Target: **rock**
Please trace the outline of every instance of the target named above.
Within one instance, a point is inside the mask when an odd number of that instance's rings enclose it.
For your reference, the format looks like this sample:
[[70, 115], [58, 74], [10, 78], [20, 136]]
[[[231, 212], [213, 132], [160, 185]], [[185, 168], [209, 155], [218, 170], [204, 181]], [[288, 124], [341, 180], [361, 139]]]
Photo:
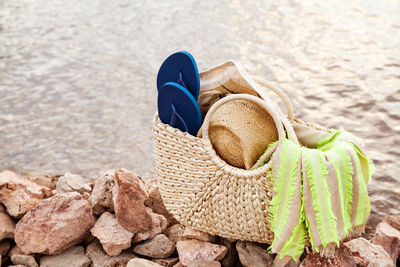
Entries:
[[398, 215], [390, 215], [386, 216], [383, 220], [383, 222], [385, 222], [392, 226], [394, 228], [400, 231], [400, 214], [396, 214]]
[[17, 246], [12, 247], [11, 249], [8, 253], [8, 254], [10, 258], [14, 255], [22, 255], [25, 253]]
[[224, 246], [227, 247], [228, 250], [226, 255], [220, 262], [223, 267], [229, 267], [236, 266], [239, 262], [238, 254], [236, 249], [236, 245], [235, 242], [233, 242], [225, 238], [220, 237], [220, 239], [219, 244]]
[[288, 256], [284, 256], [283, 258], [276, 256], [275, 258], [272, 266], [275, 267], [298, 267], [300, 264], [300, 262], [295, 262], [292, 258]]
[[11, 243], [9, 239], [7, 239], [0, 242], [0, 266], [2, 266], [1, 263], [1, 261], [5, 262], [8, 261], [8, 256], [7, 254], [11, 246]]
[[40, 259], [40, 267], [55, 267], [53, 266], [62, 267], [86, 267], [90, 265], [91, 261], [88, 256], [85, 255], [85, 249], [81, 246], [73, 246], [68, 249], [64, 251], [59, 254], [55, 255], [42, 256]]
[[8, 214], [16, 218], [20, 218], [26, 213], [34, 207], [42, 200], [47, 197], [51, 195], [51, 190], [45, 187], [43, 187], [29, 180], [20, 177], [14, 173], [10, 171], [4, 171], [0, 173], [0, 201], [6, 206]]
[[178, 263], [179, 262], [179, 258], [167, 258], [165, 259], [153, 259], [152, 261], [163, 266], [167, 267], [171, 267]]
[[167, 258], [172, 254], [174, 253], [175, 249], [175, 244], [171, 241], [163, 234], [158, 234], [153, 238], [142, 243], [136, 246], [133, 250], [135, 253], [153, 258]]
[[382, 222], [377, 225], [375, 235], [374, 233], [374, 238], [372, 239], [372, 243], [378, 245], [382, 246], [392, 259], [395, 263], [398, 258], [399, 258], [400, 252], [400, 231], [396, 229], [387, 223], [386, 222]]
[[34, 257], [29, 255], [14, 255], [11, 258], [11, 262], [12, 260], [13, 264], [19, 264], [24, 265], [28, 267], [38, 267], [38, 265]]
[[91, 233], [90, 231], [84, 239], [83, 242], [85, 246], [89, 245], [91, 243], [95, 240], [97, 239], [91, 234]]
[[[2, 256], [6, 256], [8, 251], [10, 250], [11, 245], [9, 240], [4, 240], [0, 242], [0, 255]], [[1, 263], [0, 265], [1, 267]]]
[[149, 239], [153, 238], [156, 235], [161, 233], [166, 230], [167, 226], [167, 221], [164, 216], [154, 213], [151, 209], [146, 207], [147, 211], [150, 215], [152, 219], [151, 226], [150, 230], [145, 231], [141, 232], [135, 233], [133, 240], [134, 243]]
[[107, 254], [111, 256], [115, 256], [121, 253], [121, 251], [131, 246], [131, 241], [133, 234], [121, 226], [118, 222], [114, 215], [109, 212], [104, 212], [96, 222], [94, 226], [91, 230], [92, 235], [98, 238], [104, 249]]
[[151, 216], [147, 211], [144, 202], [148, 199], [148, 195], [146, 191], [143, 183], [139, 177], [128, 171], [124, 170], [116, 171], [115, 179], [116, 181], [116, 185], [113, 189], [113, 198], [116, 217], [121, 225], [128, 230], [132, 232], [146, 231], [150, 229], [152, 220]]
[[89, 201], [90, 195], [90, 193], [88, 192], [84, 192], [82, 193], [81, 194], [82, 196], [85, 200]]
[[344, 247], [348, 248], [350, 252], [353, 256], [357, 264], [361, 266], [368, 265], [369, 267], [380, 266], [395, 266], [392, 260], [387, 252], [381, 246], [372, 244], [367, 240], [361, 237], [356, 239], [351, 240], [343, 244]]
[[28, 266], [17, 264], [19, 265], [10, 265], [7, 267], [26, 267]]
[[179, 261], [177, 264], [173, 265], [173, 267], [184, 267], [184, 265]]
[[173, 242], [176, 243], [181, 240], [182, 240], [182, 236], [185, 229], [184, 225], [176, 224], [166, 229], [165, 233], [168, 238]]
[[148, 193], [149, 197], [145, 202], [146, 206], [151, 208], [154, 212], [163, 215], [166, 219], [169, 227], [170, 226], [178, 223], [170, 213], [166, 209], [159, 191], [158, 184], [158, 179], [151, 179], [151, 181], [150, 182], [146, 184], [146, 189]]
[[50, 174], [48, 173], [43, 173], [35, 171], [28, 171], [26, 175], [29, 180], [37, 184], [48, 188], [52, 190], [56, 189], [56, 184], [58, 180], [61, 175]]
[[91, 206], [78, 192], [69, 192], [71, 193], [60, 194], [44, 200], [39, 203], [35, 208], [30, 211], [17, 223], [15, 231], [15, 241], [18, 247], [26, 254], [36, 253], [47, 254], [57, 254], [71, 246], [81, 242], [86, 237], [89, 230], [94, 224], [94, 219], [92, 212]]
[[393, 260], [396, 262], [400, 255], [400, 214], [396, 215], [390, 215], [385, 217], [382, 222], [377, 225], [375, 234], [373, 240], [372, 238], [372, 243], [382, 246]]
[[131, 260], [130, 260], [127, 265], [127, 267], [162, 267], [162, 265], [156, 263], [145, 259], [140, 258], [136, 258]]
[[272, 264], [274, 260], [270, 254], [263, 248], [254, 243], [250, 242], [238, 241], [236, 245], [236, 248], [238, 252], [240, 262], [242, 263], [244, 267], [268, 266], [272, 265]]
[[11, 217], [5, 212], [4, 207], [0, 212], [0, 240], [2, 240], [8, 238], [14, 239], [15, 224]]
[[177, 242], [177, 249], [180, 261], [184, 266], [188, 265], [192, 261], [199, 259], [209, 261], [216, 261], [220, 260], [224, 258], [227, 252], [227, 248], [224, 246], [214, 244], [207, 242], [196, 240], [182, 240]]
[[216, 242], [216, 240], [215, 236], [209, 234], [204, 232], [200, 231], [187, 227], [186, 227], [183, 233], [182, 237], [188, 239], [194, 239], [207, 242], [214, 243]]
[[66, 193], [69, 192], [73, 192], [75, 191], [82, 194], [83, 193], [87, 193], [91, 191], [92, 189], [89, 184], [86, 184], [84, 180], [81, 176], [75, 174], [67, 173], [60, 177], [59, 178], [56, 184], [56, 190], [58, 194]]
[[94, 214], [99, 215], [105, 211], [114, 211], [113, 194], [112, 196], [113, 189], [115, 185], [115, 170], [110, 170], [98, 176], [95, 180], [93, 189], [90, 196], [89, 201], [92, 206]]
[[88, 245], [87, 249], [86, 250], [86, 255], [91, 259], [93, 266], [94, 267], [125, 267], [130, 260], [136, 257], [133, 253], [127, 250], [123, 251], [122, 253], [117, 256], [109, 256], [105, 253], [103, 251], [100, 243], [97, 239], [95, 241]]
[[331, 266], [336, 267], [349, 267], [356, 266], [356, 262], [349, 250], [345, 247], [341, 246], [340, 248], [335, 250], [333, 257], [323, 257], [318, 253], [314, 253], [314, 252], [307, 255], [305, 259], [301, 262], [300, 266], [305, 267], [312, 267], [316, 266], [331, 267]]
[[221, 267], [221, 264], [217, 261], [208, 261], [199, 259], [197, 260], [192, 261], [186, 266], [189, 267]]

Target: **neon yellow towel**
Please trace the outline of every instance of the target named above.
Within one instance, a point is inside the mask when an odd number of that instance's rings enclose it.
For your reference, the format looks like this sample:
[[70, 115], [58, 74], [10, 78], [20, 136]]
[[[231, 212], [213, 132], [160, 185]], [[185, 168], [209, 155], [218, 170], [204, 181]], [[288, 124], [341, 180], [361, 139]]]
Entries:
[[308, 236], [313, 250], [326, 254], [337, 246], [347, 236], [354, 230], [363, 231], [367, 217], [370, 212], [370, 204], [367, 189], [367, 185], [374, 170], [372, 161], [366, 157], [355, 143], [351, 140], [351, 135], [343, 131], [339, 131], [318, 143], [317, 149], [310, 149], [299, 145], [285, 138], [272, 157], [272, 170], [271, 177], [273, 189], [273, 193], [269, 209], [271, 229], [274, 234], [274, 240], [270, 247], [271, 252], [278, 253], [279, 257], [289, 256], [297, 261], [303, 252]]

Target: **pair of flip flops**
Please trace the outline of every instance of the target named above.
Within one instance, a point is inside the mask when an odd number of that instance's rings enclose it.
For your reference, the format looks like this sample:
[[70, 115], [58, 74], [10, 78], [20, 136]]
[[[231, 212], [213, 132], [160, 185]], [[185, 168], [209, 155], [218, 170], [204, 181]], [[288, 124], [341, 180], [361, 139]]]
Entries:
[[201, 112], [197, 100], [199, 95], [200, 85], [200, 79], [196, 63], [193, 57], [188, 52], [183, 51], [172, 54], [164, 61], [159, 70], [157, 78], [158, 100], [158, 111], [159, 117], [162, 122], [180, 130], [191, 134], [196, 135], [201, 125]]

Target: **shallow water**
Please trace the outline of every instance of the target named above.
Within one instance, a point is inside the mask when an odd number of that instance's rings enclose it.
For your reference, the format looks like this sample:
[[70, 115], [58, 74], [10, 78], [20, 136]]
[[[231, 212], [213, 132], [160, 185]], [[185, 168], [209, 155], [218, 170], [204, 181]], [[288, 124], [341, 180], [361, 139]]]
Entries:
[[237, 59], [253, 74], [273, 81], [290, 94], [299, 118], [329, 127], [342, 127], [363, 138], [369, 154], [375, 162], [377, 170], [369, 187], [373, 208], [368, 227], [373, 227], [382, 215], [399, 212], [400, 202], [400, 149], [400, 2], [395, 0], [375, 1], [271, 1], [164, 1], [157, 2], [121, 0], [116, 1], [2, 0], [0, 4], [0, 169], [9, 169], [21, 172], [32, 169], [44, 171], [63, 172], [69, 171], [92, 177], [102, 170], [113, 167], [127, 167], [146, 177], [154, 176], [151, 124], [156, 102], [155, 78], [158, 67], [165, 57], [177, 50], [187, 50], [193, 54], [201, 70], [231, 59]]

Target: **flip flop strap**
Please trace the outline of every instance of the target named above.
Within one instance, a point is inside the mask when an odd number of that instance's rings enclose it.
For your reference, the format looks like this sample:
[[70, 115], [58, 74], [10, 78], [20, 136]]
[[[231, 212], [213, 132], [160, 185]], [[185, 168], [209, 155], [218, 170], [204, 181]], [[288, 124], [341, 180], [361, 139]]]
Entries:
[[171, 120], [170, 121], [169, 125], [173, 127], [175, 127], [177, 118], [179, 119], [184, 126], [185, 130], [185, 132], [189, 132], [188, 128], [184, 120], [183, 119], [176, 110], [175, 106], [173, 105], [175, 104], [171, 104], [172, 112]]
[[185, 84], [183, 80], [183, 77], [182, 72], [179, 72], [179, 78], [177, 82], [177, 83], [181, 85], [187, 89], [189, 89]]

